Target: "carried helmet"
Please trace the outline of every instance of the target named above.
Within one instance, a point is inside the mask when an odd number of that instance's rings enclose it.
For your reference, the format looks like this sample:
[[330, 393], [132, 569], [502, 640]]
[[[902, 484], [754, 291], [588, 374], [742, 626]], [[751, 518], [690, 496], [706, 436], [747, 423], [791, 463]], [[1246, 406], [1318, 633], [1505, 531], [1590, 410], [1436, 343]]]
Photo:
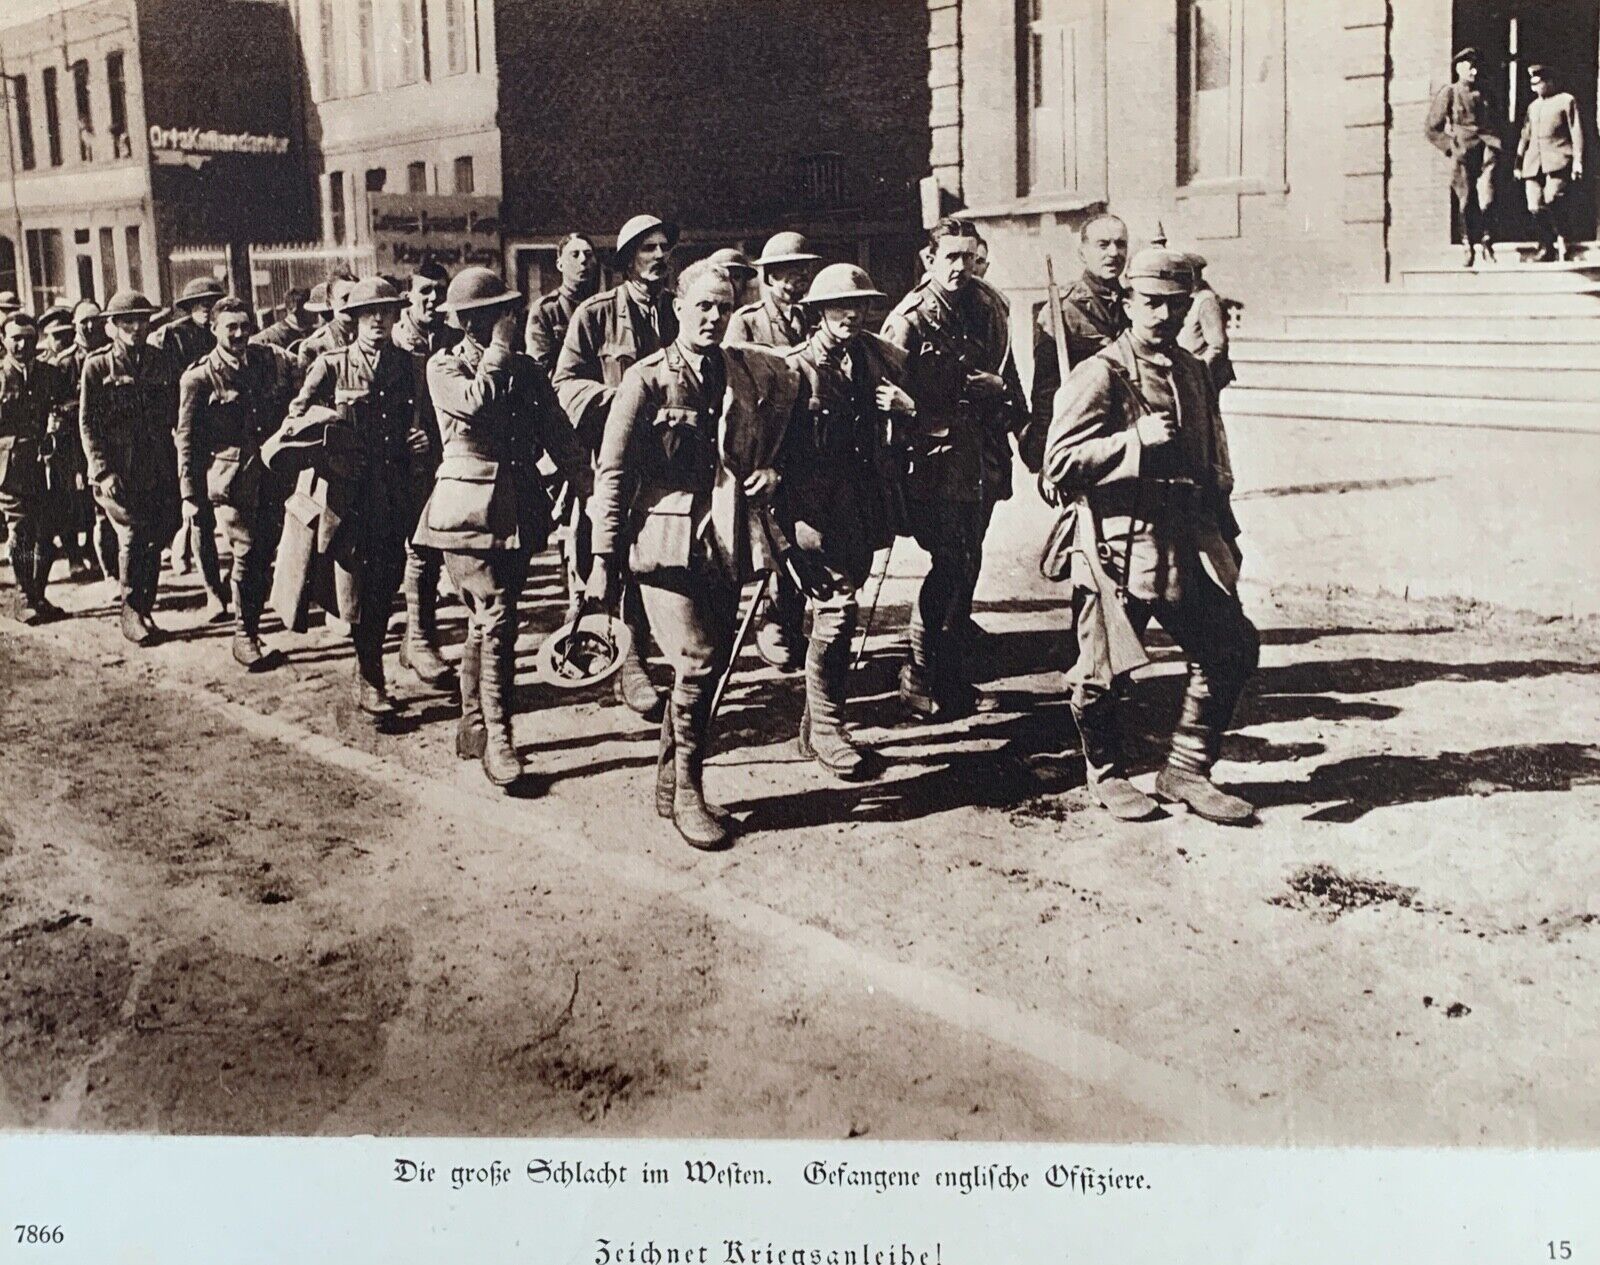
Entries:
[[620, 668], [632, 642], [632, 633], [622, 620], [596, 608], [586, 610], [545, 638], [537, 652], [536, 663], [540, 679], [547, 684], [559, 689], [577, 689], [600, 684], [610, 679]]

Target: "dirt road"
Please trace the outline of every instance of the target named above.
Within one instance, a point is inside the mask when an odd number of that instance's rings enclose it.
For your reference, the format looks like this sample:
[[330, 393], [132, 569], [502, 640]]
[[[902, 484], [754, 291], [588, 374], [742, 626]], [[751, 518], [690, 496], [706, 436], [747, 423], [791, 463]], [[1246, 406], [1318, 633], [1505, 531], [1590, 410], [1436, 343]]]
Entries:
[[[893, 695], [894, 645], [879, 637], [858, 682], [863, 732], [892, 762], [879, 784], [832, 784], [791, 753], [799, 683], [750, 664], [732, 698], [709, 789], [745, 821], [740, 846], [715, 858], [690, 852], [649, 809], [653, 732], [618, 709], [548, 691], [526, 678], [530, 650], [559, 617], [549, 569], [537, 573], [516, 736], [535, 776], [521, 799], [504, 799], [449, 754], [451, 701], [405, 683], [406, 719], [379, 735], [348, 713], [348, 652], [330, 633], [267, 636], [293, 652], [280, 672], [245, 678], [182, 587], [172, 642], [142, 653], [122, 644], [95, 588], [58, 584], [58, 599], [86, 615], [39, 631], [0, 622], [0, 1076], [5, 1123], [27, 1127], [262, 1132], [680, 1134], [1423, 1143], [1594, 1143], [1600, 1136], [1596, 810], [1600, 805], [1600, 640], [1590, 627], [1451, 607], [1250, 588], [1247, 603], [1265, 632], [1264, 664], [1220, 773], [1264, 805], [1260, 829], [1230, 832], [1185, 817], [1117, 826], [1092, 809], [1067, 750], [1074, 734], [1059, 686], [1057, 596], [1030, 575], [1023, 514], [1005, 513], [978, 615], [991, 631], [993, 712], [954, 726], [908, 726]], [[1138, 688], [1145, 769], [1154, 769], [1181, 685], [1169, 652]], [[922, 561], [899, 550], [883, 627], [896, 628]]]

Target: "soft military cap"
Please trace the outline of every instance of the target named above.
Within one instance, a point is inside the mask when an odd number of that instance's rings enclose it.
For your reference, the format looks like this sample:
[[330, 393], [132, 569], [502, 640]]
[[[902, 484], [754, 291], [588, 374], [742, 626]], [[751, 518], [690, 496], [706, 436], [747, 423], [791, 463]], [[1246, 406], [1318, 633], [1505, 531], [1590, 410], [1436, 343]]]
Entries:
[[0, 313], [19, 310], [22, 305], [16, 293], [11, 291], [0, 292]]
[[838, 303], [887, 298], [886, 294], [875, 288], [869, 274], [863, 269], [850, 263], [836, 263], [821, 269], [812, 282], [802, 302], [809, 305], [814, 304]]
[[1194, 272], [1186, 255], [1168, 249], [1152, 247], [1135, 253], [1126, 270], [1123, 281], [1128, 288], [1143, 294], [1155, 296], [1186, 295], [1192, 293], [1194, 288]]
[[353, 284], [344, 300], [341, 310], [348, 313], [377, 308], [405, 306], [406, 300], [394, 285], [381, 277], [369, 277]]
[[151, 317], [157, 310], [143, 294], [133, 290], [119, 290], [109, 301], [105, 310], [106, 317], [111, 318], [135, 316]]
[[802, 233], [786, 231], [775, 234], [768, 240], [755, 264], [759, 268], [789, 263], [811, 262], [819, 260], [820, 256], [811, 252], [808, 240]]
[[71, 310], [64, 306], [57, 305], [46, 310], [39, 319], [38, 326], [41, 332], [48, 332], [58, 328], [71, 328], [73, 323]]
[[316, 285], [311, 289], [310, 294], [305, 306], [306, 311], [319, 314], [328, 312], [332, 309], [328, 299], [328, 285], [324, 282]]
[[462, 270], [449, 284], [446, 301], [442, 306], [444, 311], [458, 313], [464, 311], [507, 305], [521, 301], [521, 295], [507, 287], [499, 275], [487, 267], [473, 266]]
[[733, 247], [726, 247], [713, 252], [708, 258], [708, 262], [715, 264], [734, 274], [740, 274], [747, 278], [754, 277], [757, 270], [743, 251]]
[[198, 277], [186, 283], [174, 305], [182, 308], [201, 301], [221, 299], [227, 293], [213, 277]]
[[646, 234], [659, 229], [667, 235], [669, 249], [677, 244], [680, 230], [676, 224], [648, 214], [640, 214], [633, 217], [626, 222], [618, 233], [615, 250], [618, 260], [627, 258]]

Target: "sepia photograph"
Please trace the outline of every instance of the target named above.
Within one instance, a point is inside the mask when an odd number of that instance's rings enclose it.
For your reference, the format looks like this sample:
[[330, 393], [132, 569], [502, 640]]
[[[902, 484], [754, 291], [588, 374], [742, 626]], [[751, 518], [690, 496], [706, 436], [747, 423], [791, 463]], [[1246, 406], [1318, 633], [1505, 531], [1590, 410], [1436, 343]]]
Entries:
[[[1600, 382], [1600, 0], [0, 0], [0, 1131], [16, 1137], [718, 1139], [1577, 1149], [1600, 1146]], [[1062, 1163], [1061, 1184], [1101, 1195], [1119, 1180]], [[814, 1170], [825, 1187], [848, 1186], [848, 1145]], [[1543, 1228], [1535, 1259], [1570, 1259]]]

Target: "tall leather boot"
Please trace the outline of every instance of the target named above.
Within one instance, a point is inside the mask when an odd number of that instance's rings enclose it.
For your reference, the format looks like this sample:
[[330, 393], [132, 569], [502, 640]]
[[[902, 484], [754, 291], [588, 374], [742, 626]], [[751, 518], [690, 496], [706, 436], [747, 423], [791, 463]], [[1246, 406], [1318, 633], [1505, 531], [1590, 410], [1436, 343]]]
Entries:
[[813, 610], [812, 633], [806, 661], [805, 702], [797, 745], [801, 755], [815, 759], [826, 771], [846, 780], [860, 778], [866, 770], [866, 758], [844, 729], [850, 649], [855, 627], [855, 611], [818, 607]]
[[1213, 822], [1238, 825], [1252, 823], [1256, 814], [1250, 802], [1221, 790], [1211, 781], [1210, 772], [1219, 754], [1222, 737], [1231, 719], [1242, 683], [1218, 682], [1215, 686], [1199, 668], [1191, 666], [1183, 706], [1166, 766], [1158, 776], [1155, 787], [1158, 799], [1186, 804], [1193, 813]]
[[1074, 691], [1071, 708], [1079, 730], [1085, 759], [1087, 784], [1098, 801], [1117, 819], [1128, 821], [1144, 820], [1156, 814], [1158, 806], [1154, 800], [1136, 787], [1128, 780], [1120, 728], [1117, 720], [1115, 700], [1110, 693], [1091, 692], [1081, 689]]
[[153, 639], [162, 636], [162, 630], [155, 624], [153, 615], [157, 597], [160, 568], [160, 556], [154, 541], [141, 541], [130, 553], [129, 566], [135, 574], [131, 586], [134, 595], [133, 606], [149, 637]]
[[125, 639], [134, 644], [142, 646], [148, 644], [151, 635], [137, 609], [138, 545], [131, 540], [125, 545], [118, 540], [118, 564], [112, 573], [116, 577], [119, 599], [119, 628]]
[[385, 612], [376, 616], [369, 612], [355, 626], [352, 631], [356, 660], [355, 703], [361, 711], [375, 718], [390, 717], [395, 711], [395, 705], [387, 690], [383, 658], [383, 644], [387, 621]]
[[522, 776], [524, 769], [514, 743], [511, 723], [514, 664], [512, 644], [492, 645], [485, 643], [481, 652], [480, 693], [485, 731], [485, 746], [481, 761], [486, 777], [497, 787], [509, 787]]
[[914, 713], [927, 718], [934, 718], [942, 711], [935, 689], [934, 671], [936, 664], [935, 655], [936, 633], [926, 625], [919, 612], [914, 612], [909, 629], [909, 657], [899, 674], [899, 691], [901, 698]]
[[17, 617], [21, 623], [32, 625], [44, 622], [37, 582], [37, 551], [39, 547], [36, 530], [30, 522], [16, 522], [11, 535], [9, 555], [17, 592]]
[[461, 712], [456, 733], [455, 746], [457, 757], [468, 761], [481, 759], [485, 753], [486, 735], [481, 694], [482, 638], [478, 627], [469, 621], [467, 633], [458, 669]]
[[264, 587], [257, 577], [248, 577], [243, 580], [233, 580], [230, 587], [235, 617], [235, 630], [233, 635], [231, 653], [236, 662], [248, 671], [261, 672], [272, 666], [272, 660], [263, 649], [259, 637], [259, 623], [263, 605]]
[[1540, 262], [1550, 262], [1556, 260], [1557, 256], [1553, 229], [1549, 207], [1542, 207], [1532, 213], [1535, 231], [1535, 236], [1539, 246], [1534, 259]]
[[640, 611], [641, 601], [636, 591], [624, 595], [623, 616], [632, 634], [628, 651], [623, 657], [614, 688], [616, 698], [639, 716], [653, 720], [661, 716], [666, 705], [666, 697], [649, 676], [644, 660], [644, 650], [648, 637], [648, 630]]
[[400, 650], [400, 662], [428, 686], [439, 687], [450, 677], [451, 667], [438, 653], [436, 618], [438, 577], [425, 566], [407, 568], [421, 573], [407, 576], [404, 593], [406, 623]]
[[707, 806], [703, 793], [703, 765], [707, 742], [711, 689], [705, 685], [679, 683], [675, 688], [670, 705], [674, 738], [675, 785], [672, 818], [679, 833], [690, 846], [700, 850], [711, 851], [726, 848], [731, 841], [726, 814]]

